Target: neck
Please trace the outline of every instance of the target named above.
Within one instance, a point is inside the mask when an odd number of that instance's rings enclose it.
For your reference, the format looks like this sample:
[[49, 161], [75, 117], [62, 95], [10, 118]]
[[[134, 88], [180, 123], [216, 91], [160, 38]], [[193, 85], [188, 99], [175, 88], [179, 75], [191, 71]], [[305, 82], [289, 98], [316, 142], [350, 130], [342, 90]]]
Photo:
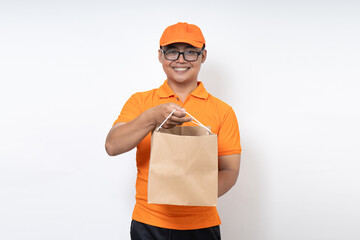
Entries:
[[183, 102], [185, 102], [186, 97], [193, 91], [197, 88], [197, 81], [193, 81], [186, 83], [184, 82], [180, 83], [171, 81], [167, 81], [169, 86], [173, 91], [181, 100]]

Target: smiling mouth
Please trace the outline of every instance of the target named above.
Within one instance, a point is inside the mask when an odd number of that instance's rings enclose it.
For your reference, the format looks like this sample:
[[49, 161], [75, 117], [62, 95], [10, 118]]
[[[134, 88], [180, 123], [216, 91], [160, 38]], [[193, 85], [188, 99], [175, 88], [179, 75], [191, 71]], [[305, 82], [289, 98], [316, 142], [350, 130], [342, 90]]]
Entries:
[[182, 68], [176, 67], [173, 68], [173, 69], [178, 72], [182, 72], [187, 70], [190, 68], [180, 67]]

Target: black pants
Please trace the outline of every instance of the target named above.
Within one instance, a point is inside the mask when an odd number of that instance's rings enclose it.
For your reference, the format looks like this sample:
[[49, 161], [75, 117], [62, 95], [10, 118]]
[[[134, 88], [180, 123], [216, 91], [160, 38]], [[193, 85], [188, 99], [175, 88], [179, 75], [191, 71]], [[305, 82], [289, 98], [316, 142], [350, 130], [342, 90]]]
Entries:
[[177, 230], [161, 228], [149, 225], [139, 222], [132, 220], [131, 225], [131, 229], [130, 234], [132, 240], [221, 240], [220, 227], [218, 226], [207, 228], [192, 230]]

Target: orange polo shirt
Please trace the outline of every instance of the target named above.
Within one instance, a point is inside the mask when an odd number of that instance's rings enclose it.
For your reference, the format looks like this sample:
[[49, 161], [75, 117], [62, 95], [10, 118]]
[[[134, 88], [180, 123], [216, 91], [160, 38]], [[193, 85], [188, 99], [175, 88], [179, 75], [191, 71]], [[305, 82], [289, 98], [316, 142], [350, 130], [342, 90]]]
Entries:
[[[210, 126], [212, 132], [218, 135], [218, 155], [228, 155], [241, 153], [239, 130], [235, 113], [231, 107], [208, 93], [201, 82], [198, 82], [198, 87], [182, 102], [174, 93], [166, 81], [160, 88], [144, 92], [136, 93], [130, 97], [124, 106], [118, 118], [114, 124], [120, 122], [129, 122], [137, 117], [146, 110], [161, 104], [172, 102], [181, 106], [194, 117], [206, 126]], [[197, 229], [220, 225], [221, 223], [216, 207], [180, 206], [171, 205], [151, 204], [147, 203], [147, 193], [148, 175], [150, 155], [151, 132], [137, 146], [136, 160], [137, 164], [136, 198], [136, 202], [132, 217], [134, 220], [158, 227], [183, 230]], [[194, 125], [190, 122], [182, 125]]]

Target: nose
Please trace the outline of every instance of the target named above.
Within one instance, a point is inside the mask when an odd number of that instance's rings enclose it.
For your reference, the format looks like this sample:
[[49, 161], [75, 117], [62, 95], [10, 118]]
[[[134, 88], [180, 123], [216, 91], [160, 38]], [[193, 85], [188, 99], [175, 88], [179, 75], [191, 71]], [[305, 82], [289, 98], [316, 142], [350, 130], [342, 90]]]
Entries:
[[179, 58], [175, 61], [181, 63], [185, 63], [186, 61], [184, 57], [184, 52], [180, 52], [179, 54]]

